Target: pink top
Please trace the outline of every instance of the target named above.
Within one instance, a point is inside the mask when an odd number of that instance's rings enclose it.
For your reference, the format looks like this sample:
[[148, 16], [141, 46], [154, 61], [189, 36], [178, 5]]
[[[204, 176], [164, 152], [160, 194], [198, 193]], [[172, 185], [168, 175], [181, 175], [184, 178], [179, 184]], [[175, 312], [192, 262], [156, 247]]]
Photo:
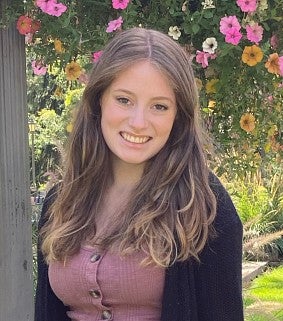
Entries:
[[145, 258], [145, 254], [141, 252], [136, 252], [127, 256], [123, 257], [107, 251], [101, 252], [98, 247], [93, 247], [83, 246], [78, 254], [75, 255], [66, 262], [65, 265], [61, 262], [52, 262], [49, 267], [49, 278], [52, 289], [61, 301], [72, 309], [67, 314], [74, 321], [98, 321], [103, 320], [126, 321], [160, 321], [161, 309], [165, 272], [164, 268], [151, 265], [149, 266], [141, 266], [140, 262]]

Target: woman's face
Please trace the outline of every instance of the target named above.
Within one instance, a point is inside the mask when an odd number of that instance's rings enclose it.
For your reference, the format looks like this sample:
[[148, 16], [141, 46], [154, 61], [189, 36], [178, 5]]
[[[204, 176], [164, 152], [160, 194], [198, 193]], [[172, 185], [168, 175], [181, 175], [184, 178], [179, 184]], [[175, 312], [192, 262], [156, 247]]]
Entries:
[[142, 61], [134, 64], [121, 72], [103, 94], [101, 100], [101, 111], [102, 115], [101, 122], [102, 132], [107, 145], [115, 157], [113, 159], [132, 164], [143, 164], [154, 156], [160, 151], [167, 141], [171, 131], [177, 111], [175, 95], [168, 79], [163, 73], [147, 61]]

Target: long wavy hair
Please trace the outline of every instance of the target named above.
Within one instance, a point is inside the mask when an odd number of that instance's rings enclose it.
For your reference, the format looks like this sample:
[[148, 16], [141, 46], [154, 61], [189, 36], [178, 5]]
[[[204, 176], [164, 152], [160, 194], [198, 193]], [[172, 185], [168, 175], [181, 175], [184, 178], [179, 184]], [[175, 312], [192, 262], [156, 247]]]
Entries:
[[176, 96], [177, 114], [168, 140], [160, 152], [147, 162], [142, 177], [134, 189], [118, 220], [114, 220], [112, 228], [100, 241], [100, 245], [105, 248], [110, 248], [114, 245], [122, 255], [134, 250], [145, 250], [148, 254], [148, 261], [166, 267], [178, 260], [183, 261], [192, 257], [197, 258], [213, 231], [212, 224], [216, 214], [216, 201], [208, 180], [209, 173], [204, 148], [204, 132], [200, 123], [198, 95], [189, 56], [182, 47], [166, 35], [157, 31], [140, 28], [135, 28], [117, 33], [105, 48], [101, 57], [94, 67], [82, 98], [69, 142], [65, 164], [65, 174], [56, 194], [56, 198], [48, 212], [48, 219], [41, 231], [42, 249], [47, 261], [64, 260], [78, 252], [82, 243], [96, 235], [96, 217], [112, 177], [112, 169], [110, 159], [110, 152], [103, 137], [101, 129], [101, 111], [100, 100], [104, 92], [120, 72], [139, 61], [144, 60], [148, 61], [162, 71], [169, 80]]

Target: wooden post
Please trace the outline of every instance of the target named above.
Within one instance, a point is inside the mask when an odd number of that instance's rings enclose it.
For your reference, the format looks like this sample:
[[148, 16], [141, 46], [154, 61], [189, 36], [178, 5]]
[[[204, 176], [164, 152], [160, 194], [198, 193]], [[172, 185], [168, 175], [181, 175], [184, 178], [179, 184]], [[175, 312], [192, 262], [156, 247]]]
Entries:
[[[32, 272], [31, 213], [29, 183], [28, 131], [26, 93], [25, 49], [24, 39], [13, 26], [5, 30], [0, 30], [0, 321], [33, 321], [33, 289]], [[13, 0], [1, 0], [0, 7], [8, 3]]]

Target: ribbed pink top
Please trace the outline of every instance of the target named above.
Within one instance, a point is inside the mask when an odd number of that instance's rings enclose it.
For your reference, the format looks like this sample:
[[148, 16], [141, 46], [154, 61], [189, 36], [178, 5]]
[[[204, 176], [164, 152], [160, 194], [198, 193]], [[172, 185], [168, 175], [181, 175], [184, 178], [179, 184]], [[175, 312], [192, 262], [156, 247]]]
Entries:
[[163, 291], [165, 272], [163, 268], [151, 265], [149, 266], [141, 266], [140, 263], [145, 257], [145, 253], [139, 252], [123, 257], [107, 251], [105, 252], [100, 251], [98, 247], [89, 247], [83, 246], [79, 253], [71, 258], [64, 264], [60, 262], [54, 262], [49, 265], [49, 278], [51, 286], [56, 295], [67, 305], [71, 308], [67, 315], [74, 321], [98, 321], [103, 320], [126, 321], [160, 321], [161, 305]]

